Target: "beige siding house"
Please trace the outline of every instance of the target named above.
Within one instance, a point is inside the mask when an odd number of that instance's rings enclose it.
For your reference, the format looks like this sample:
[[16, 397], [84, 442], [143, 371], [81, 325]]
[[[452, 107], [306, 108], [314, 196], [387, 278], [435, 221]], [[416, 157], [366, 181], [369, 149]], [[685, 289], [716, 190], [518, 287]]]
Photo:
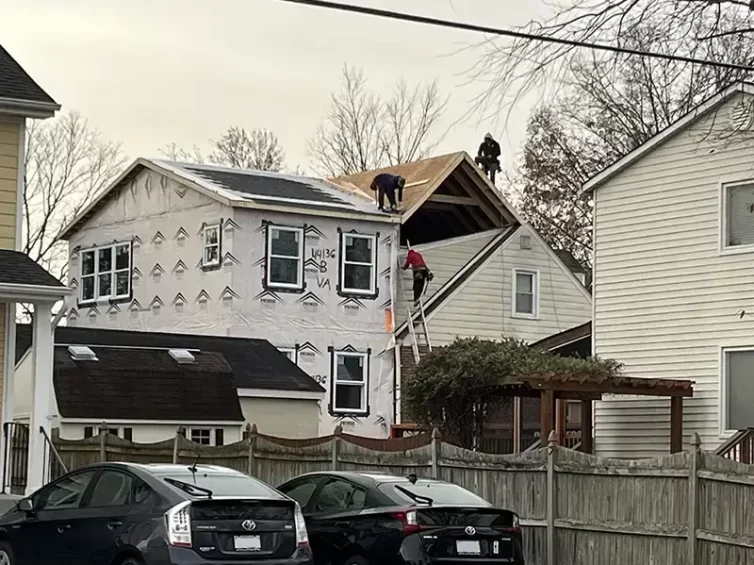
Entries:
[[[694, 397], [684, 402], [684, 429], [686, 440], [693, 431], [700, 434], [704, 448], [713, 449], [738, 429], [754, 426], [754, 315], [754, 216], [754, 86], [740, 84], [715, 97], [587, 183], [585, 189], [594, 193], [594, 289], [593, 353], [623, 362], [628, 376], [695, 380]], [[598, 453], [607, 456], [652, 456], [668, 451], [669, 407], [667, 400], [619, 397], [597, 402], [595, 413], [595, 446]]]

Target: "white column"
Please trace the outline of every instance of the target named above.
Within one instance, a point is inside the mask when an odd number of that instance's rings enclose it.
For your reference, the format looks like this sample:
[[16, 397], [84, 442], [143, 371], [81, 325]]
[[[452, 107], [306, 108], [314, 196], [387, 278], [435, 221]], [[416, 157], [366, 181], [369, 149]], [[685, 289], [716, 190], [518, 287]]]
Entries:
[[5, 423], [12, 422], [14, 415], [15, 365], [16, 323], [15, 317], [16, 311], [16, 303], [10, 302], [2, 305], [5, 310], [5, 362], [3, 368], [2, 399], [2, 419], [3, 427], [0, 434], [0, 459], [6, 472], [4, 490], [9, 493], [12, 476], [12, 470], [5, 459], [10, 457], [10, 452], [6, 453]]
[[51, 438], [51, 396], [53, 385], [52, 379], [53, 373], [53, 333], [51, 321], [52, 317], [52, 303], [37, 304], [34, 305], [32, 359], [32, 399], [29, 438], [29, 453], [27, 481], [27, 495], [44, 485], [45, 479], [43, 472], [48, 446], [39, 428], [43, 428]]

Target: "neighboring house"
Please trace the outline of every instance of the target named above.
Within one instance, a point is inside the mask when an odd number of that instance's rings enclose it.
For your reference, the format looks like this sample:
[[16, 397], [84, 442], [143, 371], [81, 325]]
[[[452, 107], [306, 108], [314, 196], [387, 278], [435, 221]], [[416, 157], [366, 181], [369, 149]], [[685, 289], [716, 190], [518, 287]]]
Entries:
[[[390, 425], [393, 399], [392, 292], [390, 281], [397, 262], [397, 217], [379, 213], [367, 197], [346, 192], [323, 180], [278, 174], [154, 160], [138, 159], [62, 232], [70, 247], [70, 284], [75, 293], [68, 302], [68, 325], [77, 327], [133, 329], [268, 339], [327, 390], [318, 432], [327, 435], [343, 419], [362, 435], [385, 436]], [[284, 401], [311, 400], [312, 388], [300, 390], [270, 390], [268, 398]], [[300, 414], [293, 408], [276, 416], [296, 424]], [[268, 432], [260, 421], [260, 432]]]
[[[266, 340], [185, 334], [111, 330], [59, 326], [55, 333], [54, 397], [52, 413], [63, 439], [80, 439], [97, 434], [102, 422], [114, 434], [136, 442], [156, 442], [174, 437], [179, 425], [186, 428], [186, 436], [193, 441], [215, 445], [239, 441], [245, 424], [256, 424], [261, 433], [294, 438], [316, 437], [319, 432], [320, 405], [324, 400], [325, 390]], [[27, 421], [31, 406], [30, 374], [32, 365], [29, 354], [32, 337], [31, 325], [17, 324], [15, 401], [17, 421]]]
[[[594, 200], [594, 294], [593, 350], [596, 355], [624, 362], [627, 376], [694, 380], [694, 397], [685, 401], [683, 426], [685, 434], [699, 433], [704, 448], [712, 450], [736, 431], [754, 426], [754, 273], [754, 85], [738, 84], [715, 96], [587, 182], [584, 187]], [[595, 409], [595, 445], [598, 453], [608, 456], [631, 457], [655, 455], [668, 450], [669, 409], [667, 401], [623, 398], [598, 402]]]
[[[37, 430], [43, 429], [49, 435], [50, 423], [48, 412], [52, 373], [52, 318], [51, 311], [54, 304], [70, 292], [61, 283], [22, 252], [23, 199], [25, 168], [26, 118], [43, 119], [52, 117], [60, 107], [23, 69], [4, 48], [0, 45], [0, 344], [0, 379], [2, 394], [2, 420], [4, 424], [13, 420], [13, 389], [16, 304], [22, 303], [33, 304], [35, 313], [34, 340], [31, 354], [35, 365], [32, 423], [33, 432], [29, 438], [29, 489], [33, 490], [44, 483], [43, 469], [46, 451], [44, 435]], [[3, 459], [7, 457], [8, 450], [1, 448]]]
[[[476, 166], [468, 154], [461, 152], [385, 169], [407, 179], [401, 218], [401, 262], [405, 259], [408, 244], [420, 252], [435, 275], [424, 296], [424, 306], [431, 346], [449, 345], [458, 337], [477, 337], [485, 339], [513, 338], [534, 342], [590, 320], [592, 309], [590, 292], [585, 288], [583, 268], [572, 259], [570, 268], [531, 226], [522, 221], [514, 209]], [[415, 362], [410, 327], [406, 322], [411, 288], [411, 273], [406, 271], [396, 292], [396, 331], [402, 368], [412, 367]], [[369, 194], [371, 180], [379, 170], [332, 180], [342, 187]], [[427, 345], [419, 323], [415, 327], [420, 345]]]

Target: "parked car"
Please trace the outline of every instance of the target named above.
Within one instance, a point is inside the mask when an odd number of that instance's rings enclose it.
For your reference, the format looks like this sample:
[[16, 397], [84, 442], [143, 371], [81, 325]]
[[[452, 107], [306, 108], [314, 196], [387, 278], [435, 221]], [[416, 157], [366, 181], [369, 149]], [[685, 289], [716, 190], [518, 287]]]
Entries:
[[264, 483], [234, 470], [210, 465], [145, 465], [126, 463], [104, 463], [78, 469], [45, 486], [0, 517], [0, 565], [214, 565], [229, 563], [236, 565], [312, 565], [312, 557], [302, 513], [296, 502]]
[[517, 514], [509, 510], [495, 508], [492, 504], [461, 487], [444, 481], [364, 473], [348, 472], [304, 474], [279, 486], [279, 490], [298, 502], [304, 514], [311, 542], [315, 565], [417, 565], [471, 563], [524, 565], [521, 531]]

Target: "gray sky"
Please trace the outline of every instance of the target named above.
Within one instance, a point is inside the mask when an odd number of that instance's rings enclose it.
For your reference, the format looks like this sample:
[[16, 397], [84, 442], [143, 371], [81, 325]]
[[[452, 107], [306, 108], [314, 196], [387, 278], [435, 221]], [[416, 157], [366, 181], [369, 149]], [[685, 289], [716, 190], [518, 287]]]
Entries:
[[[401, 76], [412, 82], [438, 79], [442, 90], [451, 96], [445, 124], [446, 128], [467, 111], [470, 100], [484, 85], [470, 84], [464, 73], [474, 64], [477, 54], [472, 50], [458, 51], [485, 38], [480, 35], [282, 3], [274, 0], [3, 0], [0, 37], [4, 45], [64, 108], [80, 110], [109, 140], [121, 141], [129, 157], [158, 156], [158, 149], [173, 141], [187, 148], [218, 136], [230, 125], [267, 128], [277, 133], [286, 151], [288, 167], [300, 165], [310, 171], [305, 143], [328, 108], [330, 95], [338, 86], [343, 63], [362, 67], [374, 88], [390, 90]], [[355, 3], [501, 27], [524, 23], [542, 8], [539, 0], [347, 0]], [[525, 120], [532, 103], [529, 99], [506, 125], [469, 119], [449, 132], [437, 153], [464, 149], [472, 153], [488, 129], [500, 140], [508, 163], [524, 139]]]

